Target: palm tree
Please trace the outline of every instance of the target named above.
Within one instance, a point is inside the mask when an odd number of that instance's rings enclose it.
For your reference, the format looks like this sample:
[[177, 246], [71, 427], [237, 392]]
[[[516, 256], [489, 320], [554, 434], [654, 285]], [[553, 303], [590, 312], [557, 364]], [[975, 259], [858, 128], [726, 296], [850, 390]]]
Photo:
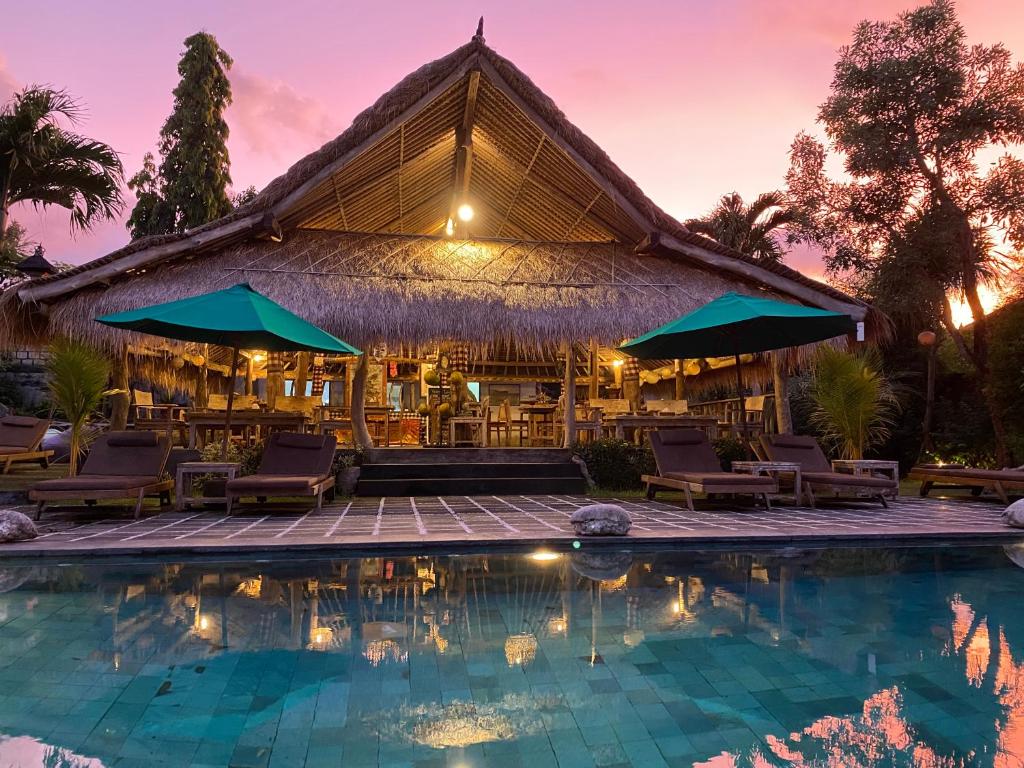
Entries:
[[843, 458], [861, 459], [867, 449], [882, 442], [888, 438], [898, 404], [892, 385], [881, 371], [875, 355], [847, 352], [825, 344], [818, 350], [809, 395], [813, 405], [811, 419], [825, 439], [838, 446]]
[[71, 229], [87, 229], [100, 219], [113, 219], [122, 209], [121, 184], [123, 176], [122, 164], [116, 152], [108, 145], [66, 130], [61, 123], [75, 125], [83, 115], [81, 106], [66, 92], [33, 85], [14, 95], [10, 102], [0, 108], [0, 238], [6, 232], [10, 205], [20, 202], [30, 202], [37, 206], [60, 206], [71, 211]]
[[705, 217], [686, 221], [686, 227], [693, 232], [707, 236], [735, 250], [763, 261], [780, 261], [784, 254], [782, 244], [777, 238], [778, 230], [797, 221], [796, 211], [788, 208], [783, 194], [777, 190], [759, 195], [748, 207], [740, 195], [735, 192], [723, 196], [714, 208]]
[[84, 428], [97, 410], [103, 398], [116, 392], [107, 388], [110, 372], [109, 362], [103, 355], [86, 346], [66, 340], [58, 340], [51, 345], [46, 366], [48, 388], [53, 405], [70, 423], [69, 474], [73, 476], [77, 474], [78, 460], [84, 448], [83, 441]]

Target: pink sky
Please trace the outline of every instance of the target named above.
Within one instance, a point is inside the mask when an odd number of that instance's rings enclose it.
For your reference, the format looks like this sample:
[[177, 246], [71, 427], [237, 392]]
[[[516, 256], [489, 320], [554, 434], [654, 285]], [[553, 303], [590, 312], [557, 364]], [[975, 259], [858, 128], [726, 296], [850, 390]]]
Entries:
[[[25, 83], [45, 83], [68, 89], [89, 108], [82, 132], [111, 144], [122, 154], [127, 175], [136, 172], [146, 151], [154, 150], [159, 129], [170, 110], [183, 38], [202, 28], [214, 34], [236, 62], [231, 72], [235, 101], [228, 114], [234, 188], [262, 187], [296, 160], [346, 128], [354, 116], [407, 73], [469, 40], [482, 13], [488, 44], [517, 64], [664, 209], [681, 219], [704, 213], [721, 194], [735, 190], [747, 198], [782, 185], [789, 143], [800, 129], [813, 129], [817, 106], [826, 98], [837, 48], [848, 41], [853, 27], [860, 18], [886, 18], [920, 3], [900, 0], [622, 0], [435, 2], [352, 3], [185, 0], [169, 4], [107, 1], [101, 4], [64, 1], [15, 4], [5, 10], [0, 50], [0, 100]], [[122, 222], [108, 223], [72, 239], [63, 210], [37, 214], [30, 209], [14, 211], [33, 241], [42, 241], [51, 259], [76, 263], [96, 258], [128, 241]], [[1002, 42], [1024, 56], [1024, 5], [1018, 0], [961, 0], [959, 10], [971, 42]], [[816, 276], [822, 269], [812, 254], [792, 254], [788, 263]]]

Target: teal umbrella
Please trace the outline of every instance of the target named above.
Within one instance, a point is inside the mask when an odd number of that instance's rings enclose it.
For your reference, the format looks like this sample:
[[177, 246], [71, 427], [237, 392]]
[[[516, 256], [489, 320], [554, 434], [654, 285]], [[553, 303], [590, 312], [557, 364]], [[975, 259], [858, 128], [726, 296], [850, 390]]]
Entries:
[[[109, 326], [178, 340], [213, 344], [233, 348], [232, 377], [237, 369], [240, 349], [265, 349], [271, 351], [314, 351], [348, 355], [360, 355], [359, 350], [297, 316], [243, 283], [224, 290], [96, 318], [98, 322]], [[226, 456], [234, 392], [233, 382], [228, 398], [222, 456]]]
[[633, 357], [644, 359], [686, 359], [729, 356], [735, 356], [738, 398], [740, 403], [741, 421], [745, 421], [745, 411], [739, 355], [808, 344], [855, 332], [857, 326], [851, 317], [841, 313], [730, 292], [705, 305], [621, 346], [620, 350]]

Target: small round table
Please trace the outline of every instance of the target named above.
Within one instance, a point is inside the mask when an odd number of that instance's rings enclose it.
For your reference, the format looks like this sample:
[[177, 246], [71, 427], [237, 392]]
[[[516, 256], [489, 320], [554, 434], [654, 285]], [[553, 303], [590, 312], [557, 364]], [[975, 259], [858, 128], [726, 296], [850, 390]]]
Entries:
[[802, 506], [802, 480], [800, 464], [791, 462], [755, 461], [732, 461], [731, 466], [733, 471], [755, 475], [771, 476], [777, 480], [780, 474], [789, 474], [793, 476], [794, 492], [794, 499], [796, 506]]

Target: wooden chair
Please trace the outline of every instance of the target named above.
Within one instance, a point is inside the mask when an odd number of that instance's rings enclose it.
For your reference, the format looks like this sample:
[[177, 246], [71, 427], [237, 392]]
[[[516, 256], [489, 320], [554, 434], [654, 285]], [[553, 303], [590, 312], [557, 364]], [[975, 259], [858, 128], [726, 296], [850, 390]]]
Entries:
[[[260, 407], [258, 399], [256, 395], [235, 394], [231, 408], [235, 411], [258, 409]], [[226, 411], [228, 396], [221, 394], [208, 394], [208, 400], [207, 409], [215, 411]]]
[[132, 389], [132, 422], [136, 430], [149, 431], [166, 431], [177, 434], [182, 445], [187, 444], [187, 433], [188, 427], [185, 417], [186, 407], [175, 404], [154, 404], [153, 392]]
[[646, 410], [651, 413], [668, 414], [684, 414], [688, 413], [688, 401], [685, 399], [667, 399], [663, 400], [654, 400], [646, 402]]
[[602, 408], [587, 404], [581, 404], [575, 408], [577, 439], [581, 440], [595, 440], [601, 437], [602, 429]]
[[315, 424], [316, 431], [320, 434], [333, 434], [337, 439], [339, 445], [355, 445], [351, 413], [351, 408], [339, 406], [319, 406]]

